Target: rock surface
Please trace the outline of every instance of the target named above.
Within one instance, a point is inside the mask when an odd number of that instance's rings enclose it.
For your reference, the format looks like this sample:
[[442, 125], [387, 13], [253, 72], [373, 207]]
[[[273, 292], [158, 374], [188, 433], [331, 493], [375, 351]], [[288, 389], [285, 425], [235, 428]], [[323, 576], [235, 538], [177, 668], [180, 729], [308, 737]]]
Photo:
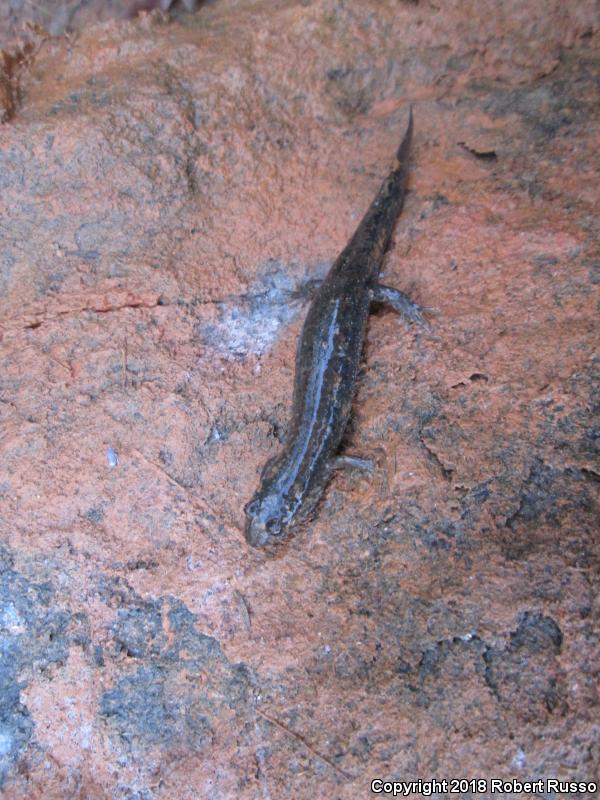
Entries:
[[[54, 40], [41, 34], [6, 49], [0, 87], [0, 529], [0, 792], [12, 799], [369, 798], [371, 779], [485, 778], [593, 780], [600, 766], [598, 599], [598, 272], [599, 22], [595, 2], [379, 2], [221, 0], [173, 21], [158, 13], [96, 25]], [[311, 523], [274, 554], [248, 549], [241, 533], [244, 504], [253, 493], [262, 463], [279, 449], [289, 412], [295, 346], [306, 306], [304, 287], [324, 272], [347, 240], [385, 175], [411, 105], [415, 112], [415, 137], [409, 195], [385, 267], [385, 279], [430, 309], [431, 333], [405, 328], [391, 312], [372, 315], [348, 448], [377, 458], [375, 476], [336, 475]]]

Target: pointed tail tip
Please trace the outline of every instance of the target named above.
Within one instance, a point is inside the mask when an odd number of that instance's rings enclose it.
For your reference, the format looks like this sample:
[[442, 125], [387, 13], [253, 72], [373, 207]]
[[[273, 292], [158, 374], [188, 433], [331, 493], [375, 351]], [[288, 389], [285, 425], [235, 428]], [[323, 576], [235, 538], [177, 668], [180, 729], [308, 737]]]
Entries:
[[411, 144], [413, 129], [413, 106], [411, 102], [409, 106], [409, 117], [407, 127], [403, 138], [397, 153], [397, 157], [400, 162], [403, 162], [406, 158]]

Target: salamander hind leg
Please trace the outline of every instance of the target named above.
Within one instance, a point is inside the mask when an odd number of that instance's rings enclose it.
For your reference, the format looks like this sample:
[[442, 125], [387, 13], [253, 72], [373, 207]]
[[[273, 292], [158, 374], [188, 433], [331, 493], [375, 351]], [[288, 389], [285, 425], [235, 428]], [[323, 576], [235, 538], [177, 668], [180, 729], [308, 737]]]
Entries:
[[292, 297], [294, 300], [307, 301], [312, 301], [323, 283], [324, 278], [311, 278], [297, 288], [292, 292]]
[[428, 329], [430, 327], [423, 315], [423, 309], [411, 300], [406, 294], [399, 290], [380, 284], [375, 284], [370, 288], [371, 301], [373, 302], [386, 304], [390, 306], [408, 322], [416, 323]]

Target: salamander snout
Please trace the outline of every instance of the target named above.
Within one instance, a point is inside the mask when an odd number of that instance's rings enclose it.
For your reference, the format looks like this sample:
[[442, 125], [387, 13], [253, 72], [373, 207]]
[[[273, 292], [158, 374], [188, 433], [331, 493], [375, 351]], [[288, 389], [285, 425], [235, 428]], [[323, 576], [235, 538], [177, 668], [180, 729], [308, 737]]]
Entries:
[[263, 494], [259, 491], [245, 507], [244, 511], [246, 515], [245, 538], [250, 545], [260, 547], [274, 542], [282, 536], [289, 517], [289, 512], [281, 495], [277, 493]]

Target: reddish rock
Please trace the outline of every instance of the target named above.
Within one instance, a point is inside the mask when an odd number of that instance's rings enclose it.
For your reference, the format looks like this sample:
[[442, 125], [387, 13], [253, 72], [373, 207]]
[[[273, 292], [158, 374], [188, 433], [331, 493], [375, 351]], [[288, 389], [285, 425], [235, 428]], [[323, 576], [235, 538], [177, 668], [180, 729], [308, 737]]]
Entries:
[[[544, 3], [244, 2], [221, 0], [173, 20], [159, 13], [85, 27], [77, 34], [6, 44], [0, 96], [5, 122], [0, 128], [0, 779], [7, 798], [368, 798], [371, 779], [461, 778], [594, 780], [598, 775], [598, 407], [597, 317], [598, 305], [598, 18], [593, 1]], [[402, 133], [410, 103], [416, 118], [410, 192], [385, 265], [385, 280], [430, 309], [431, 333], [406, 328], [388, 311], [372, 315], [347, 449], [376, 458], [374, 476], [336, 475], [311, 522], [274, 554], [248, 548], [242, 534], [243, 512], [265, 460], [279, 450], [290, 408], [294, 354], [309, 280], [324, 274], [372, 199]]]

